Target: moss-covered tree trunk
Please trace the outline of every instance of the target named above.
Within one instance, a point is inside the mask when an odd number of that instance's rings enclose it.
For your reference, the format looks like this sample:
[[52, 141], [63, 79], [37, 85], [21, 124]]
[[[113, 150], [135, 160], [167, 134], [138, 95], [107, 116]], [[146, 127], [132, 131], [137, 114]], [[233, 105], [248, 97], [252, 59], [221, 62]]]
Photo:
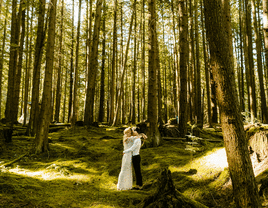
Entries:
[[230, 36], [228, 33], [229, 29], [225, 27], [231, 25], [226, 23], [228, 14], [230, 11], [224, 10], [224, 3], [220, 0], [211, 1], [207, 0], [204, 0], [205, 12], [206, 29], [211, 55], [211, 61], [214, 78], [216, 80], [217, 88], [217, 97], [221, 113], [221, 119], [223, 134], [230, 174], [232, 180], [233, 190], [237, 207], [241, 207], [245, 208], [250, 207], [261, 207], [251, 161], [249, 155], [248, 148], [238, 101], [235, 85], [233, 64], [230, 55]]

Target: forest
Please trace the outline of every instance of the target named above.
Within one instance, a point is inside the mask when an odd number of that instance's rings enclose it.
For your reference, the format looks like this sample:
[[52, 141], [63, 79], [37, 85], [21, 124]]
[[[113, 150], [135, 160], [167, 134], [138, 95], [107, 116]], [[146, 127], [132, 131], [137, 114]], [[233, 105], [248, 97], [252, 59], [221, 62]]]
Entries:
[[[0, 0], [0, 193], [0, 207], [244, 207], [268, 207], [268, 175], [268, 113], [267, 109], [268, 83], [268, 0], [133, 0], [129, 1], [119, 0]], [[123, 130], [130, 126], [137, 127], [148, 137], [141, 149], [141, 162], [145, 183], [142, 190], [117, 191], [116, 187], [123, 151]]]

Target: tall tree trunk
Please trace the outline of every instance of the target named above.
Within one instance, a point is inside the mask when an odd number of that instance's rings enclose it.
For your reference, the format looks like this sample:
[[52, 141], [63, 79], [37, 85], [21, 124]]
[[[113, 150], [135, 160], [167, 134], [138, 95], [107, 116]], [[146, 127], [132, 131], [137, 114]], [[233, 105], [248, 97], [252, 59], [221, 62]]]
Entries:
[[64, 54], [62, 50], [63, 36], [63, 27], [64, 9], [64, 0], [62, 0], [61, 11], [61, 19], [60, 30], [59, 45], [60, 43], [59, 52], [59, 64], [57, 72], [57, 83], [56, 100], [55, 112], [55, 116], [54, 120], [58, 122], [59, 122], [60, 107], [61, 95], [61, 89], [62, 83], [61, 79], [62, 69], [62, 60], [63, 54]]
[[[264, 0], [262, 1], [263, 3], [263, 28], [264, 44], [265, 60], [266, 75], [268, 71], [268, 0]], [[268, 83], [267, 81], [266, 83]]]
[[129, 50], [129, 46], [131, 37], [133, 21], [134, 17], [134, 13], [132, 13], [130, 25], [129, 30], [128, 39], [125, 54], [124, 61], [122, 67], [122, 75], [120, 80], [120, 84], [118, 92], [117, 104], [116, 107], [115, 114], [113, 122], [113, 126], [117, 124], [118, 124], [119, 111], [120, 105], [121, 107], [121, 102], [123, 93], [121, 92], [125, 91], [123, 89], [123, 84], [126, 72], [127, 66], [128, 54]]
[[40, 2], [39, 0], [39, 6], [38, 21], [37, 36], [35, 46], [35, 55], [33, 73], [33, 78], [32, 95], [31, 110], [30, 119], [29, 123], [27, 127], [27, 134], [35, 135], [39, 117], [39, 113], [40, 109], [39, 104], [39, 95], [40, 75], [41, 64], [43, 52], [43, 47], [45, 39], [45, 35], [46, 31], [44, 27], [45, 19], [45, 5], [46, 1], [45, 0], [41, 0]]
[[203, 127], [202, 119], [201, 100], [201, 76], [200, 67], [199, 42], [199, 30], [198, 23], [199, 25], [198, 18], [198, 1], [200, 0], [195, 0], [195, 5], [194, 9], [195, 13], [195, 33], [196, 51], [196, 57], [195, 76], [195, 111], [197, 126], [201, 128]]
[[102, 19], [103, 26], [102, 28], [103, 32], [102, 49], [102, 59], [101, 74], [101, 78], [100, 95], [100, 101], [99, 112], [99, 116], [98, 120], [99, 122], [103, 122], [104, 120], [104, 110], [105, 92], [105, 61], [106, 55], [105, 57], [106, 52], [105, 47], [106, 31], [106, 1], [104, 0], [103, 5], [103, 21]]
[[96, 80], [96, 76], [98, 67], [98, 48], [99, 40], [100, 26], [101, 18], [102, 0], [97, 0], [96, 12], [94, 28], [93, 37], [93, 42], [91, 52], [91, 56], [89, 72], [89, 78], [90, 82], [88, 84], [86, 99], [86, 104], [85, 108], [84, 121], [86, 125], [91, 125], [93, 124], [94, 112], [94, 100]]
[[245, 208], [250, 207], [261, 207], [259, 200], [258, 191], [250, 158], [245, 134], [242, 119], [240, 112], [236, 90], [235, 86], [234, 71], [232, 60], [230, 56], [230, 36], [228, 33], [229, 29], [224, 26], [231, 25], [225, 22], [228, 21], [226, 11], [221, 0], [213, 0], [215, 1], [204, 0], [205, 12], [206, 30], [210, 48], [212, 68], [214, 77], [217, 83], [217, 97], [219, 104], [221, 115], [221, 121], [224, 138], [225, 146], [231, 179], [232, 179], [233, 191], [235, 198], [236, 206]]
[[137, 33], [137, 13], [136, 4], [137, 4], [136, 0], [134, 0], [134, 9], [133, 7], [134, 13], [134, 49], [133, 72], [132, 92], [132, 116], [131, 123], [134, 124], [136, 123], [136, 92], [135, 94], [136, 88], [136, 80], [137, 62], [137, 37], [136, 39]]
[[73, 78], [74, 68], [73, 64], [74, 50], [74, 37], [75, 39], [74, 34], [74, 0], [73, 0], [72, 17], [72, 41], [71, 48], [70, 69], [70, 84], [69, 88], [70, 86], [69, 99], [69, 104], [68, 108], [69, 106], [68, 113], [68, 122], [70, 122], [72, 110], [73, 109], [72, 104], [73, 106], [73, 88], [74, 82]]
[[14, 115], [17, 120], [18, 115], [19, 101], [20, 94], [21, 76], [22, 69], [23, 55], [24, 46], [25, 38], [25, 21], [26, 9], [26, 5], [25, 0], [22, 0], [20, 3], [20, 14], [18, 18], [20, 18], [20, 26], [17, 27], [17, 28], [20, 32], [21, 30], [20, 37], [19, 55], [17, 68], [15, 76], [14, 91], [15, 95], [14, 100], [15, 115]]
[[148, 5], [149, 10], [149, 60], [148, 69], [149, 73], [148, 84], [148, 116], [149, 128], [147, 134], [150, 147], [151, 146], [157, 146], [161, 145], [162, 141], [162, 140], [158, 127], [157, 123], [158, 119], [157, 93], [157, 43], [156, 22], [156, 0], [148, 0], [149, 6]]
[[266, 103], [266, 97], [265, 93], [263, 77], [262, 60], [262, 44], [261, 40], [260, 35], [257, 18], [256, 15], [256, 6], [255, 8], [256, 2], [257, 1], [253, 0], [251, 1], [253, 13], [252, 11], [253, 16], [254, 26], [255, 37], [257, 54], [257, 66], [259, 79], [259, 83], [261, 102], [261, 108], [262, 118], [262, 122], [266, 124], [268, 123], [268, 115]]
[[178, 58], [178, 52], [177, 41], [176, 26], [174, 7], [174, 0], [171, 1], [172, 17], [173, 32], [174, 36], [174, 56], [173, 73], [173, 97], [174, 112], [175, 116], [178, 116], [178, 105], [177, 88], [176, 82], [177, 72], [177, 63], [176, 65]]
[[0, 118], [2, 118], [2, 85], [3, 71], [3, 67], [5, 52], [6, 39], [7, 23], [7, 18], [9, 6], [9, 0], [6, 1], [6, 6], [5, 19], [3, 29], [4, 27], [3, 36], [3, 44], [1, 49], [0, 66]]
[[180, 25], [179, 29], [180, 33], [180, 42], [179, 40], [180, 48], [180, 91], [181, 89], [180, 98], [180, 105], [179, 118], [179, 122], [180, 136], [183, 137], [187, 134], [187, 56], [188, 50], [187, 29], [187, 10], [186, 1], [184, 0], [179, 0], [178, 3], [179, 17], [180, 21], [179, 25]]
[[78, 66], [79, 62], [79, 52], [80, 38], [80, 34], [81, 16], [81, 1], [83, 0], [79, 0], [79, 10], [78, 21], [77, 32], [76, 55], [74, 76], [73, 91], [73, 99], [72, 106], [71, 121], [71, 125], [74, 126], [76, 122], [78, 117], [77, 113], [78, 109], [78, 103], [77, 99], [79, 78], [79, 70]]
[[142, 83], [142, 99], [141, 103], [142, 107], [142, 120], [145, 120], [146, 116], [146, 112], [145, 97], [145, 43], [146, 45], [145, 40], [145, 0], [142, 0], [142, 50], [141, 65]]
[[201, 17], [202, 31], [203, 45], [203, 49], [205, 68], [205, 73], [206, 85], [207, 103], [207, 108], [208, 116], [207, 114], [209, 127], [212, 127], [211, 107], [211, 103], [210, 88], [210, 84], [209, 86], [210, 81], [208, 65], [207, 55], [206, 42], [205, 32], [204, 22], [203, 11], [202, 0], [201, 3]]
[[17, 28], [19, 18], [17, 16], [17, 0], [12, 0], [12, 10], [11, 31], [10, 52], [9, 66], [8, 77], [8, 82], [7, 97], [6, 104], [5, 119], [6, 117], [8, 123], [13, 124], [16, 120], [15, 115], [16, 109], [14, 109], [15, 90], [14, 88], [15, 84], [15, 80], [17, 68], [17, 60], [18, 54], [17, 47], [19, 42], [18, 38], [19, 34], [19, 30]]
[[46, 51], [47, 51], [46, 56], [46, 65], [45, 72], [44, 85], [43, 89], [45, 89], [43, 92], [41, 110], [39, 123], [35, 141], [36, 146], [35, 149], [36, 154], [38, 154], [42, 152], [46, 152], [49, 150], [48, 141], [48, 137], [49, 127], [52, 109], [51, 100], [52, 102], [52, 76], [53, 72], [54, 54], [55, 32], [56, 14], [57, 0], [51, 0], [50, 3], [49, 18], [49, 22], [48, 35]]
[[[30, 32], [29, 29], [29, 5], [28, 3], [27, 10], [27, 44], [26, 42], [27, 47], [26, 66], [25, 83], [25, 87], [24, 92], [25, 90], [24, 103], [24, 111], [23, 109], [24, 115], [24, 119], [23, 124], [25, 127], [27, 121], [28, 113], [28, 106], [29, 94], [30, 82], [32, 62], [32, 50], [33, 24], [33, 16], [34, 18], [33, 11], [33, 6], [32, 8], [30, 24]], [[30, 36], [30, 41], [29, 38], [29, 34]]]
[[256, 96], [255, 77], [254, 69], [253, 50], [252, 35], [251, 16], [252, 9], [251, 8], [251, 3], [249, 0], [245, 0], [246, 14], [246, 40], [247, 46], [246, 44], [247, 50], [247, 55], [249, 67], [248, 70], [249, 81], [248, 79], [250, 85], [249, 86], [250, 106], [251, 116], [251, 122], [253, 123], [255, 118], [257, 117], [257, 112], [256, 101], [257, 103]]
[[240, 48], [240, 78], [241, 82], [240, 95], [240, 103], [241, 111], [244, 112], [245, 110], [245, 100], [244, 93], [245, 95], [244, 88], [244, 71], [243, 50], [243, 46], [244, 40], [243, 42], [244, 36], [242, 30], [244, 26], [244, 22], [242, 16], [242, 10], [243, 12], [242, 5], [242, 0], [239, 0], [239, 25], [240, 25], [239, 29], [240, 45], [239, 50]]
[[111, 79], [110, 96], [110, 124], [112, 124], [114, 118], [115, 98], [115, 74], [116, 68], [115, 70], [116, 61], [116, 57], [117, 39], [117, 0], [114, 0], [114, 19], [113, 36], [113, 48], [112, 65], [112, 75]]

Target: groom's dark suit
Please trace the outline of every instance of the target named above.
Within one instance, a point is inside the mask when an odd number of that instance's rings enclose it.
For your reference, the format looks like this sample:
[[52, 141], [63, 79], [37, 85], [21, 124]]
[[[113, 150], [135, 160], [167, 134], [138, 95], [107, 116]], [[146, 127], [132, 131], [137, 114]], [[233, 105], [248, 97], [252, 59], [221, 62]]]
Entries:
[[136, 179], [136, 184], [137, 186], [141, 186], [143, 185], [142, 180], [141, 170], [140, 165], [141, 160], [140, 153], [141, 144], [141, 140], [138, 136], [134, 141], [133, 145], [128, 149], [123, 152], [124, 153], [132, 152], [132, 161], [135, 173]]

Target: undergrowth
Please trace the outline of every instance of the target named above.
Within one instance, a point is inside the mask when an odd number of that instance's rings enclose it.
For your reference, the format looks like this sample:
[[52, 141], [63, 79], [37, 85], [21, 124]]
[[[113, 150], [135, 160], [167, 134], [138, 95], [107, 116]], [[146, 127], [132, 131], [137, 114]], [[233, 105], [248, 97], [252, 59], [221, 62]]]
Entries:
[[[223, 202], [227, 208], [232, 201], [231, 194], [226, 190], [222, 191], [222, 187], [229, 179], [228, 170], [225, 163], [219, 165], [209, 156], [222, 151], [223, 143], [204, 142], [200, 145], [189, 144], [184, 141], [178, 140], [164, 141], [163, 146], [141, 150], [142, 172], [144, 182], [144, 190], [117, 191], [116, 187], [118, 175], [120, 171], [123, 147], [122, 140], [122, 132], [124, 128], [114, 128], [103, 126], [98, 128], [94, 127], [87, 128], [83, 127], [70, 128], [49, 134], [50, 142], [50, 151], [39, 155], [31, 154], [34, 141], [34, 137], [14, 136], [12, 144], [6, 144], [0, 140], [1, 147], [0, 158], [0, 207], [49, 207], [54, 208], [79, 207], [137, 207], [141, 201], [155, 191], [157, 179], [162, 168], [167, 167], [171, 170], [174, 183], [177, 189], [186, 196], [196, 200], [210, 207], [221, 207]], [[9, 165], [5, 165], [24, 154], [23, 158]]]

